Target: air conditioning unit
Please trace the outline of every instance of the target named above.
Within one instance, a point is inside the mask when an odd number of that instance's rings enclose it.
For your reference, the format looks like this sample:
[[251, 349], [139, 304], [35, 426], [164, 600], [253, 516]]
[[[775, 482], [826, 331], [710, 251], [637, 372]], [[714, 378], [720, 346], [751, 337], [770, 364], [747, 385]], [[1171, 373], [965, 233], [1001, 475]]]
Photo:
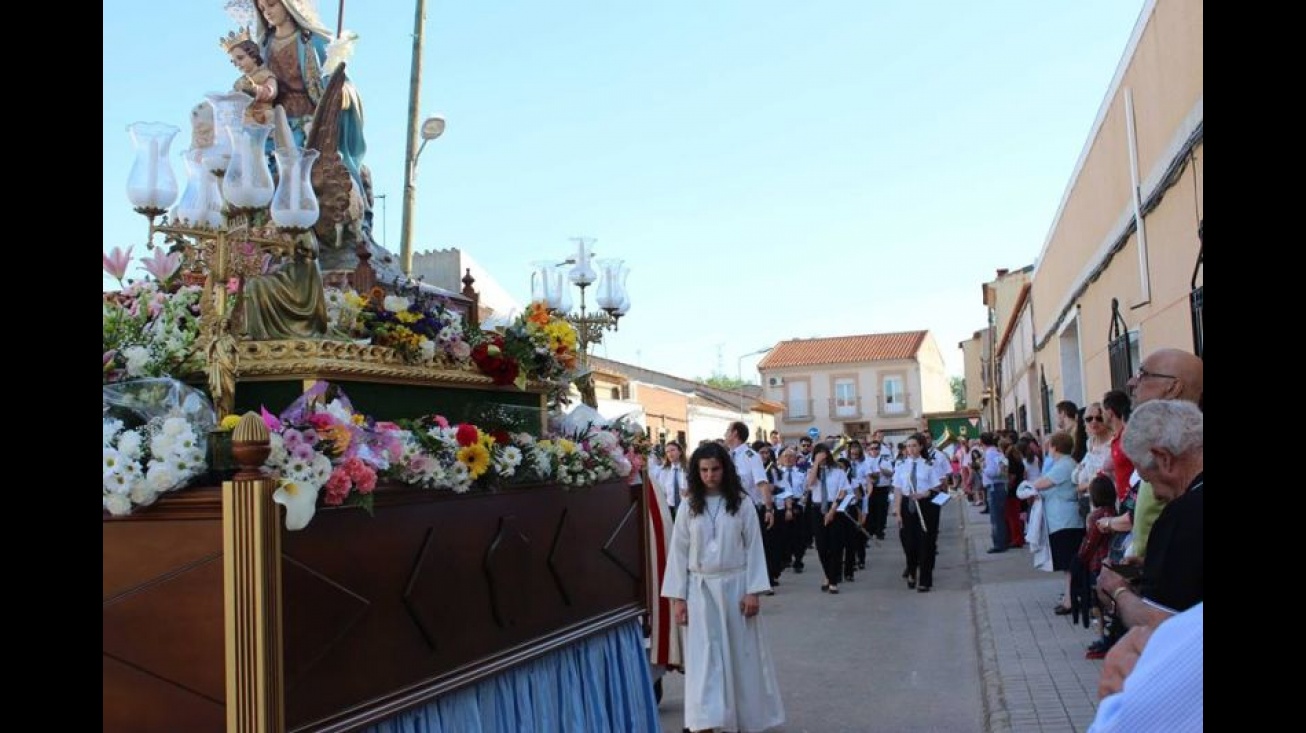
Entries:
[[773, 387], [778, 387], [783, 385], [784, 383], [783, 377], [776, 376], [768, 377], [768, 386]]

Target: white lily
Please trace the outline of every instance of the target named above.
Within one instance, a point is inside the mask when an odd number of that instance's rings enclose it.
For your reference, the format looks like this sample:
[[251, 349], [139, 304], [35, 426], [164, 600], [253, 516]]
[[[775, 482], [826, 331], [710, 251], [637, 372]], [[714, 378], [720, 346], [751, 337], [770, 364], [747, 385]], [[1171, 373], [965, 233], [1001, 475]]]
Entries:
[[286, 530], [295, 531], [302, 529], [308, 525], [315, 513], [318, 491], [320, 487], [314, 488], [304, 483], [282, 480], [278, 488], [273, 495], [273, 501], [286, 507]]

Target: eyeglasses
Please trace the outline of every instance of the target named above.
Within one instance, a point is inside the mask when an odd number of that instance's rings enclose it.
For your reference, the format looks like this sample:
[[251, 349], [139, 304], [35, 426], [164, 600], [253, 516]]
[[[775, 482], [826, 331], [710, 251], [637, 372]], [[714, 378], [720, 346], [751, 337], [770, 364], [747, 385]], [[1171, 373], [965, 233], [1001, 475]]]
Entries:
[[1083, 419], [1087, 422], [1105, 422], [1104, 416], [1098, 415], [1086, 415]]
[[1142, 380], [1149, 378], [1179, 379], [1179, 377], [1172, 375], [1150, 372], [1140, 366], [1135, 376], [1135, 379]]

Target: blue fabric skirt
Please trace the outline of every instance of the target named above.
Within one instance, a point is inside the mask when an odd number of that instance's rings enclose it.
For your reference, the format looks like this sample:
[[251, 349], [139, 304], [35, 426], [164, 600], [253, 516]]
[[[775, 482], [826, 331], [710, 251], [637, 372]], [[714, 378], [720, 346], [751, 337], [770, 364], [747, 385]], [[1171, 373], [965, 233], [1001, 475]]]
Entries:
[[443, 696], [366, 729], [370, 733], [659, 733], [660, 727], [648, 660], [639, 621], [633, 621], [567, 646], [471, 686]]

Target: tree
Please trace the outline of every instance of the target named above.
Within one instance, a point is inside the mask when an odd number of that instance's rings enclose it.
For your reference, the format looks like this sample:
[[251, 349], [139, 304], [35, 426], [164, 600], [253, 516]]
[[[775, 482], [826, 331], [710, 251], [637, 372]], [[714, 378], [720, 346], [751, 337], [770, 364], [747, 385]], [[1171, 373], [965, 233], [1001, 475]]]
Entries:
[[753, 386], [750, 382], [742, 381], [735, 377], [731, 377], [720, 374], [714, 374], [713, 376], [705, 378], [701, 378], [697, 380], [712, 387], [725, 390], [737, 391], [745, 386]]
[[958, 411], [967, 409], [966, 398], [965, 378], [954, 376], [950, 378], [950, 385], [954, 401], [954, 409]]

